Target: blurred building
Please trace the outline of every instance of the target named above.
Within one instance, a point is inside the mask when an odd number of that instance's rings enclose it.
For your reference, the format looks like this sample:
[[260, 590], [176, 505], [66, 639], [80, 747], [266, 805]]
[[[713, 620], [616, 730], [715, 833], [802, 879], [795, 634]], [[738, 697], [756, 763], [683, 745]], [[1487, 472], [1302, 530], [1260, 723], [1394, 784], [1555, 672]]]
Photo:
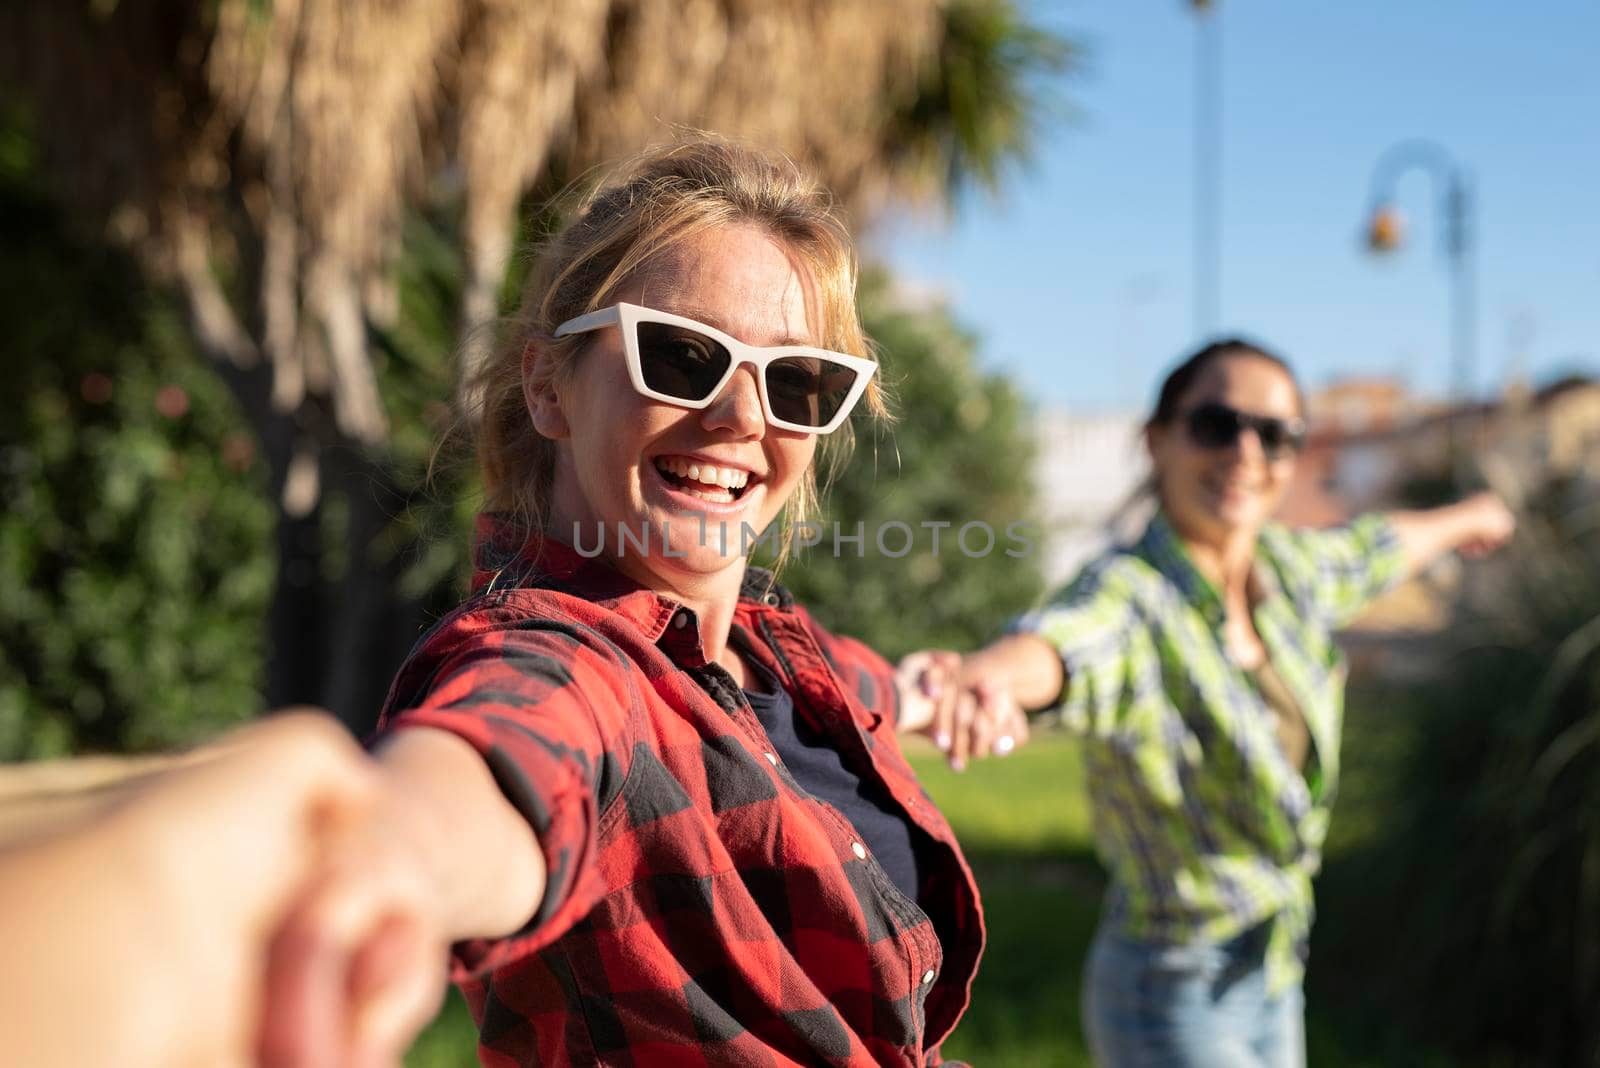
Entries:
[[1149, 470], [1140, 432], [1141, 416], [1132, 413], [1080, 414], [1057, 410], [1040, 413], [1038, 431], [1040, 450], [1036, 474], [1045, 524], [1043, 572], [1052, 587], [1063, 582], [1112, 540], [1111, 523], [1122, 507], [1130, 502]]
[[[1492, 401], [1449, 407], [1412, 398], [1397, 381], [1365, 380], [1340, 383], [1307, 397], [1310, 437], [1279, 518], [1297, 526], [1328, 526], [1372, 510], [1434, 503], [1454, 495], [1449, 486], [1458, 447], [1466, 453], [1466, 466], [1514, 503], [1557, 484], [1590, 499], [1600, 494], [1600, 381], [1572, 376], [1536, 390], [1516, 385]], [[1427, 672], [1416, 638], [1447, 626], [1463, 572], [1454, 558], [1440, 562], [1429, 574], [1393, 590], [1375, 603], [1343, 641], [1359, 666], [1395, 677]]]
[[[1277, 518], [1293, 526], [1328, 527], [1370, 510], [1421, 504], [1446, 493], [1458, 438], [1470, 452], [1470, 463], [1513, 501], [1541, 487], [1566, 481], [1600, 495], [1600, 381], [1574, 376], [1539, 389], [1513, 388], [1490, 402], [1454, 407], [1411, 395], [1397, 379], [1365, 379], [1340, 382], [1307, 397], [1310, 437]], [[1115, 538], [1135, 535], [1148, 511], [1134, 500], [1148, 473], [1139, 414], [1081, 414], [1057, 410], [1039, 415], [1040, 453], [1036, 476], [1045, 523], [1043, 571], [1051, 586], [1062, 583]], [[1404, 674], [1405, 636], [1433, 632], [1447, 624], [1460, 570], [1447, 560], [1426, 577], [1402, 586], [1373, 606], [1347, 644], [1371, 644], [1370, 654], [1386, 661], [1379, 669]]]
[[1309, 396], [1310, 439], [1279, 517], [1294, 525], [1324, 526], [1372, 509], [1428, 502], [1432, 487], [1448, 478], [1457, 442], [1468, 453], [1468, 463], [1501, 492], [1513, 497], [1558, 480], [1600, 483], [1600, 381], [1573, 375], [1537, 390], [1516, 385], [1492, 401], [1446, 407], [1410, 399], [1397, 381], [1369, 380], [1340, 383]]

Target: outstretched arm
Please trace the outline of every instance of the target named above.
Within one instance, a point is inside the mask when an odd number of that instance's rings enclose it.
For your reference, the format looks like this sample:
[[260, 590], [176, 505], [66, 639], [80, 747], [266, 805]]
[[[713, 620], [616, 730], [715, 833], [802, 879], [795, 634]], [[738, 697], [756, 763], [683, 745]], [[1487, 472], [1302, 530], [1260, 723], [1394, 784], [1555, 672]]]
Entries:
[[[0, 853], [0, 943], [8, 947], [0, 974], [0, 1062], [46, 1068], [106, 1063], [151, 1068], [195, 1064], [255, 1064], [263, 980], [280, 916], [347, 832], [373, 815], [382, 792], [377, 768], [334, 720], [319, 714], [280, 715], [231, 735], [168, 772], [123, 785], [118, 797], [102, 810]], [[348, 1044], [330, 1047], [325, 1057], [355, 1064], [412, 1037], [350, 1031]]]
[[373, 760], [326, 715], [291, 714], [248, 727], [160, 771], [118, 781], [116, 793], [74, 808], [74, 819], [45, 828], [35, 820], [25, 841], [0, 850], [0, 936], [9, 966], [0, 966], [0, 1063], [52, 1068], [115, 1062], [133, 1068], [176, 1068], [181, 1065], [392, 1066], [436, 1011], [444, 990], [450, 940], [508, 933], [534, 913], [544, 886], [543, 858], [529, 824], [505, 799], [478, 753], [453, 734], [422, 728], [402, 732]]
[[1042, 638], [1024, 634], [1005, 637], [976, 652], [964, 655], [945, 650], [928, 650], [908, 655], [900, 663], [897, 675], [901, 706], [900, 729], [927, 734], [948, 757], [952, 767], [960, 771], [971, 757], [1004, 755], [1028, 740], [1027, 711], [1050, 706], [1061, 692], [1065, 676], [1059, 656]]
[[1090, 566], [1045, 606], [1014, 621], [1011, 632], [979, 650], [965, 655], [939, 651], [912, 654], [901, 663], [902, 691], [916, 694], [935, 740], [952, 755], [952, 764], [960, 765], [969, 751], [981, 755], [990, 743], [1001, 753], [1026, 739], [1026, 712], [1064, 704], [1064, 718], [1077, 725], [1084, 714], [1083, 702], [1093, 695], [1096, 708], [1114, 709], [1119, 663], [1135, 620], [1133, 612], [1134, 591], [1120, 557], [1108, 556]]
[[375, 803], [349, 831], [290, 907], [273, 940], [267, 968], [260, 1047], [264, 1064], [302, 1068], [332, 1068], [344, 1064], [396, 1065], [411, 1040], [437, 1010], [445, 985], [449, 944], [468, 938], [508, 935], [533, 914], [545, 886], [544, 860], [533, 830], [505, 798], [478, 752], [459, 736], [422, 726], [396, 733], [379, 752]]
[[1417, 574], [1446, 553], [1458, 550], [1469, 556], [1482, 556], [1500, 547], [1510, 539], [1515, 529], [1515, 517], [1500, 497], [1492, 492], [1484, 491], [1450, 505], [1423, 510], [1396, 511], [1386, 514], [1398, 536], [1406, 558], [1407, 575]]

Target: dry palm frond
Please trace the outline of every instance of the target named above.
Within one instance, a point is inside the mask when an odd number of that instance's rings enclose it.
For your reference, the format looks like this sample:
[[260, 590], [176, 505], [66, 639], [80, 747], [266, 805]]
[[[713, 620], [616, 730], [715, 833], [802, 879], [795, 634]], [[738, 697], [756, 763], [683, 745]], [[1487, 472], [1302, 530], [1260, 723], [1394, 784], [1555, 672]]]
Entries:
[[1004, 6], [1005, 0], [467, 0], [188, 0], [123, 0], [114, 4], [9, 4], [0, 16], [0, 59], [50, 118], [40, 131], [71, 200], [96, 212], [188, 294], [196, 335], [212, 355], [240, 368], [263, 354], [272, 367], [271, 409], [294, 421], [307, 403], [325, 403], [345, 440], [374, 443], [384, 436], [384, 417], [366, 344], [366, 325], [394, 305], [391, 273], [405, 210], [442, 179], [460, 184], [464, 210], [462, 338], [494, 315], [520, 198], [554, 174], [573, 175], [691, 126], [747, 138], [788, 152], [812, 166], [849, 206], [865, 209], [893, 191], [927, 196], [947, 180], [906, 133], [958, 8]]
[[459, 126], [456, 157], [465, 183], [463, 321], [460, 382], [473, 382], [487, 347], [472, 330], [495, 317], [497, 293], [511, 250], [514, 212], [521, 196], [543, 173], [553, 148], [569, 141], [578, 88], [604, 66], [608, 0], [579, 0], [563, 5], [525, 3], [520, 0], [479, 0], [464, 26], [455, 81]]
[[584, 161], [607, 159], [668, 135], [672, 125], [688, 124], [742, 136], [788, 151], [814, 167], [847, 203], [878, 183], [884, 136], [897, 104], [915, 91], [923, 64], [938, 42], [940, 4], [922, 0], [890, 0], [869, 4], [838, 0], [693, 0], [676, 5], [653, 0], [620, 0], [613, 4], [610, 62], [599, 81], [578, 94], [575, 156]]
[[[273, 403], [281, 410], [293, 410], [314, 380], [311, 356], [320, 347], [327, 355], [331, 397], [339, 428], [353, 440], [370, 443], [382, 440], [386, 425], [366, 347], [363, 299], [369, 279], [388, 271], [405, 203], [421, 186], [426, 141], [436, 136], [441, 95], [437, 58], [459, 29], [460, 5], [423, 0], [351, 0], [330, 4], [280, 0], [267, 11], [248, 0], [229, 0], [217, 6], [216, 29], [205, 69], [221, 121], [238, 132], [240, 162], [260, 178], [255, 194], [261, 251], [260, 292], [265, 346], [274, 363]], [[310, 345], [302, 332], [310, 327], [321, 335]]]

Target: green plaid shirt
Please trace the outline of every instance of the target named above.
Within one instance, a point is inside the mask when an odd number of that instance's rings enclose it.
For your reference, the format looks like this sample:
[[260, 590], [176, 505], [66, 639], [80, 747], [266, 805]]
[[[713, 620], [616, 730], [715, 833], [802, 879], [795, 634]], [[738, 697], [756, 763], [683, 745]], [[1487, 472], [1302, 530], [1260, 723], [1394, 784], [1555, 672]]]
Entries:
[[1253, 682], [1226, 651], [1222, 640], [1223, 606], [1217, 590], [1198, 572], [1165, 517], [1158, 514], [1137, 543], [1102, 555], [1042, 609], [1019, 620], [1013, 630], [1039, 634], [1060, 651], [1068, 678], [1059, 702], [1065, 726], [1082, 735], [1098, 850], [1111, 875], [1106, 917], [1130, 937], [1160, 942], [1224, 941], [1268, 920], [1274, 924], [1267, 960], [1269, 988], [1278, 991], [1301, 977], [1312, 912], [1311, 879], [1318, 867], [1337, 785], [1345, 664], [1331, 634], [1404, 574], [1404, 554], [1391, 523], [1374, 514], [1333, 530], [1297, 531], [1271, 524], [1260, 533], [1255, 576], [1261, 595], [1253, 619], [1273, 665], [1302, 708], [1313, 746], [1304, 775], [1283, 756], [1271, 711]]

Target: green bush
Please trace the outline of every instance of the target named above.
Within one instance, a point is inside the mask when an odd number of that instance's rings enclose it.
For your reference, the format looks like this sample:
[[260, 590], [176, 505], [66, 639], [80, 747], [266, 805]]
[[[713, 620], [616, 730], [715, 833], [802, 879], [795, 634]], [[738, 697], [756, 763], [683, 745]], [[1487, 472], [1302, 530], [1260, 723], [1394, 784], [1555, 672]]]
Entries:
[[1330, 965], [1341, 975], [1337, 986], [1379, 1020], [1403, 1017], [1428, 1028], [1454, 1050], [1496, 1053], [1518, 1064], [1600, 1065], [1600, 753], [1600, 545], [1592, 487], [1585, 507], [1582, 487], [1554, 487], [1530, 510], [1510, 554], [1482, 573], [1462, 621], [1451, 631], [1459, 645], [1441, 678], [1387, 703], [1385, 717], [1412, 717], [1384, 816], [1367, 845], [1331, 878], [1321, 906], [1328, 953], [1318, 950], [1313, 968]]
[[[272, 587], [274, 517], [257, 445], [223, 381], [192, 349], [179, 310], [124, 257], [79, 233], [36, 185], [26, 138], [1, 130], [0, 232], [6, 239], [0, 281], [14, 381], [0, 407], [0, 486], [8, 505], [0, 521], [0, 759], [166, 748], [210, 733], [260, 710], [265, 616]], [[795, 560], [784, 578], [827, 623], [893, 654], [927, 645], [972, 646], [1039, 594], [1037, 559], [1007, 557], [1006, 524], [1031, 519], [1031, 443], [1024, 403], [1008, 381], [979, 371], [973, 341], [943, 308], [913, 310], [894, 300], [888, 279], [874, 273], [863, 284], [862, 313], [882, 348], [884, 376], [896, 396], [900, 422], [883, 432], [869, 428], [824, 502], [825, 518], [848, 532], [862, 521], [869, 537], [864, 557], [817, 548]], [[430, 489], [424, 471], [450, 388], [448, 355], [458, 268], [440, 221], [418, 215], [408, 227], [396, 322], [375, 335], [380, 379], [395, 435], [383, 463], [389, 522], [369, 551], [404, 564], [392, 570], [399, 596], [443, 609], [458, 596], [467, 558], [473, 478], [466, 468], [450, 468]], [[888, 520], [908, 523], [918, 538], [914, 551], [898, 560], [878, 553], [871, 533]], [[998, 538], [988, 556], [967, 557], [956, 542], [959, 527], [974, 520], [990, 523]], [[323, 521], [336, 525], [349, 511], [348, 486], [326, 486]], [[324, 561], [323, 582], [337, 583], [344, 563], [335, 552]], [[923, 521], [947, 522], [936, 556]]]
[[6, 323], [7, 386], [0, 407], [0, 640], [0, 761], [90, 751], [141, 751], [181, 744], [257, 712], [263, 614], [269, 590], [272, 518], [254, 443], [222, 382], [193, 352], [175, 309], [145, 286], [132, 262], [72, 232], [51, 201], [30, 185], [26, 141], [7, 130], [0, 177], [0, 320]]
[[[823, 500], [824, 541], [796, 555], [783, 577], [795, 594], [837, 632], [859, 638], [890, 656], [933, 645], [968, 650], [988, 639], [1008, 618], [1032, 605], [1041, 593], [1040, 551], [1043, 526], [1037, 515], [1033, 482], [1034, 442], [1028, 408], [1016, 387], [1002, 375], [984, 373], [978, 364], [976, 341], [943, 306], [913, 307], [897, 297], [887, 276], [871, 273], [863, 281], [860, 304], [866, 329], [879, 345], [883, 378], [890, 391], [897, 420], [892, 427], [876, 429], [860, 418], [856, 451]], [[970, 530], [965, 553], [958, 539], [962, 526], [985, 522], [996, 536], [987, 554], [981, 529]], [[914, 539], [907, 554], [893, 557], [879, 550], [878, 533], [889, 552], [900, 553], [908, 534], [885, 524], [905, 523]], [[841, 539], [835, 554], [833, 524], [846, 536], [865, 535], [863, 550]], [[923, 523], [942, 523], [937, 554], [933, 548], [934, 530]], [[1007, 539], [1007, 525], [1015, 523], [1022, 540]]]

